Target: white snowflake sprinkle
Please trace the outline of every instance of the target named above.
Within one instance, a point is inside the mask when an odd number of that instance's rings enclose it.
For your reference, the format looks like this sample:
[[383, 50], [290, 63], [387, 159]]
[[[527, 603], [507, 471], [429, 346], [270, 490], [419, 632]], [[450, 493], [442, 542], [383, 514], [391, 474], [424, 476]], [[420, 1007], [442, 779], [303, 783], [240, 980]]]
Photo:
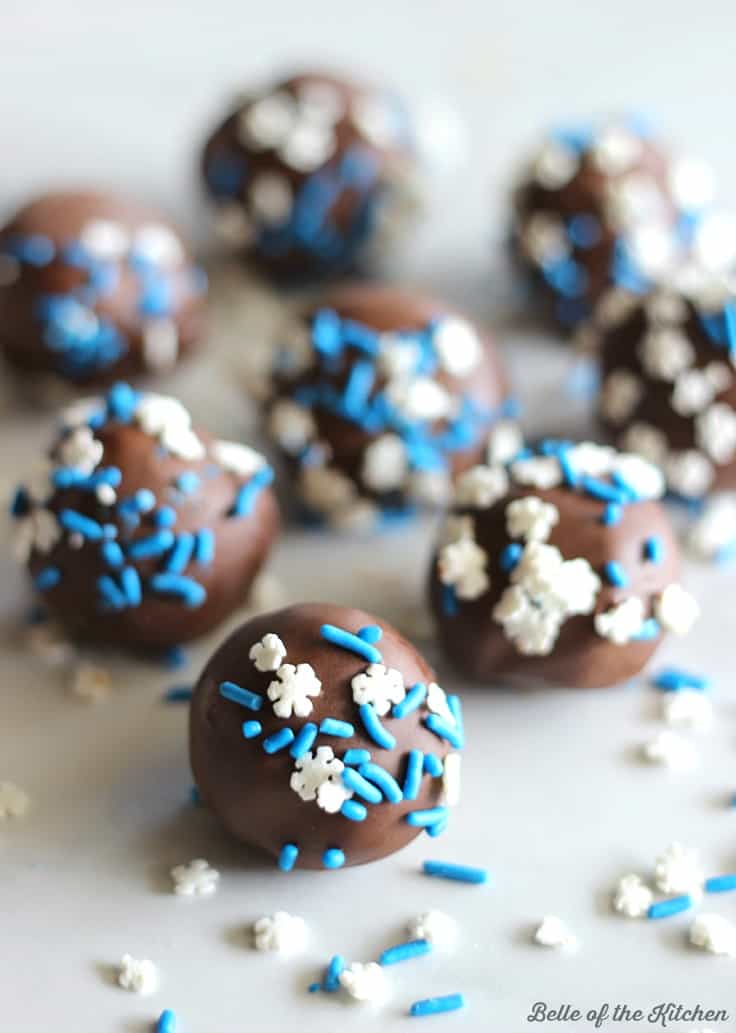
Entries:
[[656, 859], [655, 870], [655, 881], [658, 889], [667, 894], [691, 894], [696, 896], [702, 893], [702, 888], [705, 877], [698, 850], [684, 846], [678, 842], [674, 842]]
[[0, 819], [23, 817], [27, 811], [30, 805], [30, 799], [25, 791], [12, 782], [6, 781], [0, 781]]
[[300, 479], [300, 487], [304, 503], [316, 512], [329, 515], [337, 512], [353, 503], [355, 495], [355, 486], [352, 480], [336, 468], [317, 466], [307, 466], [302, 469]]
[[620, 439], [620, 443], [623, 448], [642, 457], [651, 463], [659, 465], [665, 461], [668, 449], [667, 437], [661, 430], [650, 424], [640, 421], [636, 421], [629, 426]]
[[271, 408], [268, 419], [268, 430], [277, 443], [290, 455], [299, 455], [315, 437], [317, 432], [315, 420], [310, 410], [288, 399], [278, 399]]
[[[329, 782], [335, 783], [344, 789], [341, 776], [344, 766], [343, 762], [334, 756], [332, 748], [328, 746], [319, 746], [314, 754], [310, 751], [295, 761], [295, 769], [290, 776], [290, 786], [305, 802], [318, 801], [319, 790]], [[345, 799], [352, 795], [345, 790]]]
[[108, 698], [112, 690], [112, 679], [109, 670], [91, 663], [80, 662], [73, 673], [71, 683], [71, 693], [88, 703], [96, 704]]
[[690, 927], [689, 937], [692, 944], [710, 953], [730, 957], [736, 957], [736, 924], [721, 915], [709, 913], [697, 915]]
[[736, 493], [725, 493], [708, 501], [704, 510], [691, 529], [688, 539], [689, 547], [701, 557], [708, 559], [715, 557], [721, 551], [736, 542]]
[[249, 649], [249, 659], [253, 660], [256, 668], [260, 671], [265, 672], [278, 670], [287, 654], [286, 648], [279, 636], [273, 633], [267, 633]]
[[21, 563], [27, 563], [33, 549], [46, 555], [61, 538], [62, 531], [55, 514], [49, 510], [37, 507], [22, 519], [17, 521], [14, 527], [14, 536], [13, 549], [16, 559]]
[[246, 479], [265, 466], [265, 458], [253, 448], [239, 443], [222, 440], [217, 440], [211, 447], [211, 453], [214, 460], [227, 472]]
[[307, 924], [301, 917], [292, 915], [284, 911], [277, 911], [273, 915], [263, 916], [256, 921], [253, 926], [253, 941], [256, 949], [263, 952], [274, 952], [287, 956], [291, 956], [301, 953], [306, 947], [308, 936]]
[[361, 472], [361, 477], [366, 487], [377, 492], [386, 492], [399, 489], [403, 484], [408, 472], [408, 458], [405, 444], [397, 434], [382, 434], [370, 443], [364, 451]]
[[112, 220], [102, 219], [94, 219], [83, 224], [79, 236], [79, 241], [83, 249], [98, 259], [104, 261], [118, 261], [125, 256], [130, 246], [130, 236], [128, 230], [120, 223]]
[[438, 575], [442, 584], [452, 586], [458, 598], [465, 600], [473, 600], [482, 595], [491, 584], [487, 571], [488, 557], [486, 551], [468, 536], [441, 547], [438, 556]]
[[730, 463], [736, 454], [736, 411], [728, 404], [724, 402], [715, 402], [696, 417], [696, 441], [700, 448], [716, 463], [721, 465]]
[[379, 716], [385, 716], [390, 710], [392, 705], [401, 702], [406, 694], [402, 676], [400, 672], [392, 668], [387, 669], [383, 664], [371, 663], [364, 672], [359, 673], [352, 678], [351, 684], [354, 702], [359, 705], [370, 702]]
[[577, 938], [560, 918], [552, 915], [547, 915], [534, 933], [534, 941], [541, 946], [558, 949], [574, 949], [578, 944]]
[[407, 491], [410, 498], [425, 506], [436, 508], [442, 508], [448, 504], [451, 496], [452, 486], [449, 472], [442, 470], [418, 470], [410, 473], [407, 482]]
[[542, 490], [547, 490], [559, 486], [562, 482], [563, 478], [559, 462], [555, 456], [534, 456], [515, 461], [511, 466], [511, 476], [515, 483], [526, 486], [532, 486]]
[[661, 470], [652, 463], [638, 455], [622, 453], [615, 458], [614, 469], [626, 482], [640, 498], [649, 500], [661, 498], [665, 491], [665, 479]]
[[256, 99], [241, 112], [238, 118], [238, 135], [245, 145], [260, 149], [268, 149], [276, 146], [285, 139], [293, 127], [297, 115], [295, 99], [287, 91], [277, 91]]
[[455, 502], [457, 506], [483, 509], [491, 507], [494, 503], [505, 496], [508, 491], [508, 477], [504, 468], [500, 466], [494, 467], [482, 465], [478, 465], [465, 472], [458, 477], [455, 490]]
[[341, 972], [339, 978], [340, 984], [348, 993], [351, 997], [358, 1001], [375, 1003], [383, 999], [387, 994], [388, 986], [386, 976], [383, 968], [375, 962], [363, 963], [354, 962]]
[[161, 223], [152, 223], [140, 227], [134, 234], [132, 249], [137, 255], [141, 256], [148, 262], [157, 266], [173, 268], [181, 264], [185, 256], [183, 246], [179, 238], [171, 228]]
[[440, 320], [435, 327], [432, 338], [432, 342], [441, 367], [454, 377], [460, 378], [469, 376], [478, 365], [482, 355], [482, 346], [477, 332], [469, 322], [461, 318], [448, 316]]
[[411, 939], [425, 940], [435, 947], [447, 949], [453, 947], [457, 941], [459, 932], [456, 920], [449, 915], [439, 910], [431, 910], [420, 914], [410, 920], [407, 926], [407, 931]]
[[612, 906], [616, 912], [630, 918], [639, 918], [645, 916], [655, 897], [651, 890], [637, 874], [624, 875], [619, 881], [613, 895]]
[[518, 424], [510, 420], [502, 420], [495, 424], [488, 435], [486, 450], [486, 463], [492, 467], [510, 462], [521, 450], [523, 446], [523, 434]]
[[455, 402], [447, 390], [437, 381], [427, 376], [416, 376], [406, 380], [394, 380], [386, 387], [385, 394], [392, 406], [396, 408], [403, 417], [410, 421], [423, 421], [432, 422], [450, 418], [455, 408]]
[[314, 708], [310, 697], [317, 697], [321, 692], [321, 683], [310, 663], [301, 663], [296, 666], [292, 664], [283, 664], [277, 669], [275, 680], [271, 681], [267, 689], [268, 698], [273, 702], [273, 708], [275, 715], [285, 720], [293, 715], [306, 718]]
[[157, 969], [152, 961], [146, 959], [140, 960], [135, 959], [129, 954], [124, 954], [121, 960], [118, 976], [118, 983], [123, 989], [143, 995], [149, 995], [157, 991], [159, 979]]
[[158, 371], [169, 370], [175, 366], [179, 352], [179, 333], [176, 321], [170, 318], [161, 317], [153, 319], [146, 320], [143, 326], [142, 334], [143, 359], [147, 368]]
[[665, 461], [664, 467], [668, 483], [674, 492], [688, 498], [699, 498], [707, 492], [713, 481], [715, 474], [711, 463], [706, 456], [696, 450], [690, 450], [670, 452]]
[[205, 452], [204, 446], [191, 428], [191, 418], [187, 409], [177, 399], [155, 394], [147, 394], [140, 399], [135, 413], [137, 421], [145, 433], [158, 438], [162, 446], [178, 458], [194, 461], [204, 458]]
[[711, 727], [713, 720], [713, 706], [711, 701], [703, 691], [693, 691], [683, 690], [672, 693], [665, 693], [661, 700], [661, 709], [663, 720], [671, 726], [688, 728], [699, 731], [704, 731]]
[[692, 368], [682, 372], [677, 376], [671, 398], [671, 404], [673, 409], [682, 416], [690, 416], [702, 412], [714, 399], [716, 392], [715, 386], [705, 370], [698, 368]]
[[596, 615], [594, 619], [595, 630], [602, 637], [618, 645], [624, 645], [632, 640], [641, 630], [645, 616], [645, 609], [643, 601], [637, 597], [631, 597]]
[[618, 458], [618, 454], [614, 448], [588, 441], [584, 441], [572, 447], [567, 450], [567, 458], [573, 469], [578, 475], [588, 475], [594, 477], [601, 477], [611, 473], [615, 468]]
[[261, 172], [253, 178], [248, 191], [248, 195], [253, 215], [259, 221], [268, 225], [278, 225], [287, 221], [291, 212], [293, 199], [291, 185], [286, 177], [274, 172]]
[[559, 521], [559, 511], [556, 506], [544, 502], [536, 496], [527, 496], [510, 502], [506, 508], [506, 525], [509, 536], [513, 538], [522, 538], [526, 541], [547, 541], [552, 529]]
[[75, 428], [62, 442], [59, 448], [59, 459], [61, 464], [66, 467], [71, 467], [77, 470], [84, 476], [90, 476], [102, 460], [104, 449], [102, 442], [97, 439], [91, 429], [85, 426]]
[[174, 894], [182, 896], [209, 896], [215, 894], [220, 876], [220, 872], [211, 867], [205, 859], [196, 859], [186, 864], [178, 865], [171, 869], [171, 875], [174, 886]]
[[669, 585], [655, 601], [654, 605], [655, 615], [664, 629], [680, 636], [688, 635], [700, 615], [700, 606], [693, 596], [678, 584], [674, 583]]
[[533, 164], [533, 176], [537, 183], [546, 190], [556, 191], [566, 186], [578, 172], [580, 161], [574, 150], [554, 140], [550, 139], [545, 141]]
[[679, 374], [692, 365], [695, 355], [693, 347], [686, 335], [679, 330], [673, 328], [659, 327], [649, 331], [643, 339], [640, 346], [640, 357], [645, 370], [654, 378], [673, 382]]
[[461, 772], [462, 758], [460, 753], [451, 752], [444, 758], [443, 767], [441, 802], [446, 806], [456, 806], [460, 802], [461, 788]]
[[427, 709], [436, 714], [449, 725], [454, 727], [456, 723], [455, 718], [449, 706], [447, 699], [447, 695], [444, 690], [435, 682], [430, 682], [427, 687], [427, 694], [425, 702]]
[[693, 744], [676, 733], [666, 730], [660, 732], [643, 746], [642, 750], [644, 758], [651, 763], [661, 765], [675, 770], [684, 771], [692, 770], [697, 764], [697, 754]]

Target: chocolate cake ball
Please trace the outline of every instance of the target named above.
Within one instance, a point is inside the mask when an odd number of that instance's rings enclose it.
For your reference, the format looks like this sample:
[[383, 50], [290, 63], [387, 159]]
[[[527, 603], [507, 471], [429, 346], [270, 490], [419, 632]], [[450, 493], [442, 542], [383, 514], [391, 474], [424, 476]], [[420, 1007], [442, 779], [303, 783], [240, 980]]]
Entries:
[[249, 588], [267, 554], [278, 528], [278, 510], [269, 486], [273, 475], [262, 456], [246, 446], [217, 439], [192, 426], [188, 411], [175, 399], [151, 393], [139, 393], [119, 382], [103, 397], [80, 402], [62, 412], [59, 431], [47, 457], [16, 492], [11, 511], [17, 522], [19, 557], [26, 565], [44, 607], [75, 636], [131, 646], [165, 647], [188, 640], [209, 631], [246, 600]]
[[489, 427], [498, 421], [512, 455], [519, 447], [519, 433], [507, 417], [514, 412], [500, 361], [488, 336], [443, 302], [389, 286], [349, 286], [327, 295], [282, 335], [253, 388], [263, 398], [267, 430], [289, 465], [290, 479], [308, 516], [340, 528], [372, 528], [422, 503], [441, 504], [448, 498], [451, 475], [473, 464], [481, 456]]
[[698, 614], [697, 604], [678, 583], [678, 549], [666, 513], [657, 501], [665, 486], [660, 471], [641, 458], [591, 443], [572, 444], [546, 440], [538, 451], [524, 450], [508, 466], [477, 466], [457, 480], [454, 503], [431, 566], [431, 599], [446, 655], [468, 676], [493, 684], [516, 683], [524, 687], [544, 683], [573, 687], [609, 686], [637, 674], [655, 650], [664, 632], [687, 633]]
[[711, 200], [713, 186], [710, 171], [698, 160], [673, 157], [640, 117], [627, 117], [594, 124], [561, 127], [551, 132], [523, 171], [513, 196], [512, 251], [527, 275], [536, 298], [559, 325], [572, 328], [589, 316], [593, 305], [610, 284], [638, 290], [677, 265], [687, 247], [696, 217]]
[[185, 240], [161, 214], [127, 198], [100, 192], [60, 192], [44, 195], [21, 209], [0, 231], [0, 346], [9, 362], [30, 377], [46, 374], [80, 383], [98, 382], [148, 371], [167, 370], [194, 347], [202, 333], [206, 279], [202, 270], [194, 265]]
[[253, 257], [264, 270], [274, 275], [299, 278], [317, 277], [354, 267], [370, 251], [381, 250], [403, 232], [418, 207], [417, 169], [410, 123], [402, 102], [384, 90], [319, 72], [297, 75], [246, 95], [228, 115], [207, 142], [202, 162], [206, 188], [215, 204], [215, 226], [222, 238]]
[[603, 298], [591, 327], [602, 362], [602, 385], [599, 397], [599, 417], [620, 447], [641, 454], [664, 469], [671, 492], [694, 500], [714, 491], [736, 489], [736, 278], [731, 282], [715, 276], [696, 274], [674, 286], [660, 288], [642, 296], [619, 291]]
[[373, 861], [399, 850], [425, 829], [431, 837], [439, 835], [447, 825], [449, 807], [458, 801], [463, 730], [459, 699], [442, 691], [430, 667], [413, 646], [388, 624], [360, 610], [325, 604], [307, 604], [263, 615], [240, 626], [212, 656], [195, 688], [190, 715], [190, 747], [193, 772], [203, 804], [212, 808], [233, 836], [272, 855], [285, 872], [295, 867], [331, 869]]

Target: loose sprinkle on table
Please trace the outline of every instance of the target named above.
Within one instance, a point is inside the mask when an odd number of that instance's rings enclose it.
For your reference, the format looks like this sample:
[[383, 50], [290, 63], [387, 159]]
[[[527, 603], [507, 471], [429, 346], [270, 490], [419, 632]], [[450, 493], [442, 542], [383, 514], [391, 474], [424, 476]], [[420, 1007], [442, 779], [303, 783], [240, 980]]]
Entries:
[[454, 993], [448, 995], [420, 1000], [415, 1002], [410, 1006], [409, 1015], [413, 1017], [420, 1017], [459, 1010], [465, 1007], [465, 999], [462, 993]]
[[474, 867], [447, 862], [428, 860], [423, 863], [423, 872], [428, 875], [451, 880], [477, 884], [485, 884], [489, 878], [487, 869]]
[[421, 938], [395, 945], [385, 950], [379, 955], [378, 963], [383, 966], [388, 966], [418, 957], [430, 953], [432, 949], [431, 943]]

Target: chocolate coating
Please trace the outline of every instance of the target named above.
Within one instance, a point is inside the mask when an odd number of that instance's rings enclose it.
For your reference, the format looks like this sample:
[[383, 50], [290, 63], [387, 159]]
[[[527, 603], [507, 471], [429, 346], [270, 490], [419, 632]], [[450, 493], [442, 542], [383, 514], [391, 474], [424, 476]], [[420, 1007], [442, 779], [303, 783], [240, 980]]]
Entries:
[[267, 429], [287, 461], [301, 501], [309, 512], [338, 527], [369, 526], [385, 516], [410, 510], [417, 503], [441, 504], [448, 495], [450, 476], [475, 463], [483, 451], [488, 427], [513, 409], [502, 364], [489, 336], [445, 303], [404, 289], [381, 285], [350, 285], [325, 294], [278, 343], [265, 379], [258, 386], [264, 398]]
[[221, 236], [255, 259], [262, 270], [277, 277], [302, 278], [318, 277], [351, 269], [371, 251], [403, 232], [417, 205], [414, 147], [408, 117], [400, 101], [384, 91], [319, 71], [296, 75], [244, 98], [209, 137], [203, 153], [203, 174], [206, 189], [216, 205], [215, 226]]
[[[268, 756], [262, 740], [285, 726], [296, 732], [308, 721], [317, 724], [329, 717], [353, 724], [355, 733], [347, 739], [320, 734], [311, 750], [328, 744], [339, 759], [350, 749], [370, 750], [372, 759], [403, 785], [408, 750], [417, 749], [444, 759], [450, 747], [422, 723], [429, 711], [423, 705], [400, 720], [389, 715], [380, 718], [384, 728], [397, 738], [394, 749], [380, 749], [364, 731], [351, 687], [351, 679], [367, 669], [366, 659], [324, 640], [319, 631], [323, 623], [331, 624], [355, 633], [369, 625], [379, 626], [383, 635], [376, 644], [386, 668], [398, 669], [407, 689], [419, 681], [426, 685], [434, 680], [434, 673], [414, 647], [387, 623], [359, 610], [318, 603], [296, 606], [255, 618], [236, 630], [210, 659], [195, 689], [190, 715], [190, 749], [193, 774], [203, 802], [214, 810], [232, 836], [277, 858], [285, 843], [298, 846], [297, 867], [322, 868], [325, 850], [342, 849], [347, 865], [367, 863], [392, 853], [409, 843], [421, 830], [405, 822], [408, 812], [438, 805], [442, 780], [424, 774], [416, 799], [368, 804], [366, 820], [353, 822], [340, 813], [328, 813], [314, 800], [306, 800], [289, 785], [296, 766], [287, 748]], [[275, 671], [259, 671], [248, 653], [266, 634], [277, 634], [287, 651], [283, 663], [310, 664], [322, 684], [320, 693], [312, 699], [313, 708], [307, 717], [277, 718], [266, 693]], [[219, 688], [223, 681], [232, 681], [264, 698], [264, 705], [255, 713], [221, 696]], [[262, 735], [246, 741], [241, 729], [244, 720], [254, 718], [262, 724]]]
[[[515, 479], [520, 466], [512, 462], [507, 479], [501, 469], [493, 501], [475, 496], [460, 479], [456, 502], [430, 568], [430, 597], [442, 646], [453, 663], [466, 675], [489, 685], [509, 683], [529, 688], [544, 684], [581, 688], [609, 686], [630, 678], [641, 669], [658, 646], [667, 614], [657, 603], [665, 589], [678, 582], [679, 549], [667, 516], [660, 503], [648, 497], [620, 505], [618, 519], [605, 523], [606, 503], [579, 485], [574, 488], [563, 482], [544, 488]], [[611, 633], [611, 615], [620, 604], [632, 599], [641, 601], [640, 621], [617, 641]], [[542, 504], [553, 507], [528, 534], [512, 523], [513, 503], [532, 498], [532, 508]], [[580, 474], [611, 488], [611, 474], [596, 475]], [[637, 637], [656, 617], [660, 623], [651, 637]], [[655, 561], [646, 550], [648, 540], [656, 539], [658, 554]], [[620, 584], [608, 572], [610, 563], [624, 575]], [[596, 456], [615, 455], [612, 450], [601, 449]], [[570, 449], [571, 465], [575, 467], [575, 449]], [[559, 559], [574, 565], [557, 568]]]
[[23, 207], [0, 231], [0, 345], [8, 361], [30, 378], [45, 374], [79, 383], [96, 383], [168, 368], [194, 348], [203, 332], [206, 277], [193, 265], [189, 247], [179, 231], [158, 212], [128, 198], [101, 192], [73, 191], [47, 194]]
[[[123, 385], [117, 385], [95, 411], [105, 416], [99, 425], [69, 416], [49, 453], [51, 462], [43, 464], [31, 482], [19, 490], [13, 507], [29, 572], [46, 608], [74, 637], [135, 647], [164, 647], [190, 640], [211, 630], [247, 600], [248, 590], [265, 559], [278, 530], [278, 509], [269, 487], [253, 492], [252, 507], [240, 516], [234, 511], [240, 489], [268, 469], [261, 456], [249, 449], [233, 446], [246, 465], [237, 470], [231, 455], [218, 451], [224, 444], [201, 430], [192, 431], [200, 454], [178, 455], [176, 444], [143, 428], [135, 417], [119, 418], [111, 412], [111, 398], [121, 397]], [[94, 477], [102, 478], [112, 470], [115, 486], [93, 491]], [[163, 589], [157, 579], [168, 572], [179, 578], [173, 590]], [[90, 453], [98, 459], [93, 468], [81, 464]], [[130, 394], [126, 397], [150, 400], [161, 396]], [[151, 549], [138, 552], [142, 540], [152, 543]], [[69, 463], [75, 447], [78, 464]]]

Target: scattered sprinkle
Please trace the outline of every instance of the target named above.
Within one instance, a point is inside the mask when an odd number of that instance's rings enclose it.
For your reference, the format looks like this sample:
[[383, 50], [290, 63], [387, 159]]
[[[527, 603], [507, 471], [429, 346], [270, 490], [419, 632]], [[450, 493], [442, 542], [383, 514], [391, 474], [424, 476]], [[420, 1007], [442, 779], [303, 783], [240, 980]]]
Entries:
[[537, 928], [534, 934], [534, 941], [540, 945], [547, 947], [559, 949], [572, 949], [578, 946], [577, 938], [559, 917], [548, 914]]
[[430, 1015], [455, 1011], [459, 1010], [465, 1007], [465, 997], [460, 993], [454, 993], [448, 995], [424, 999], [415, 1002], [410, 1006], [409, 1015], [413, 1017], [422, 1017]]
[[305, 949], [308, 937], [306, 922], [300, 917], [292, 915], [284, 911], [277, 911], [272, 915], [260, 917], [253, 925], [253, 940], [256, 950], [264, 952], [274, 952], [288, 956], [300, 953]]
[[381, 966], [374, 962], [362, 963], [355, 962], [341, 970], [339, 977], [340, 984], [352, 998], [358, 1001], [375, 1003], [383, 999], [387, 994], [388, 986], [386, 978]]
[[73, 673], [71, 683], [71, 693], [84, 701], [93, 704], [101, 702], [110, 696], [112, 685], [111, 673], [106, 669], [90, 663], [82, 662], [77, 665]]
[[178, 865], [171, 869], [171, 875], [174, 885], [174, 894], [182, 896], [210, 896], [215, 893], [220, 876], [220, 872], [211, 867], [205, 859], [196, 859], [186, 864]]
[[630, 918], [641, 918], [647, 913], [653, 901], [653, 892], [637, 874], [627, 874], [620, 879], [615, 890], [612, 903], [615, 911]]
[[135, 959], [129, 954], [124, 954], [120, 963], [118, 978], [118, 983], [123, 989], [143, 995], [153, 994], [157, 989], [159, 980], [157, 968], [152, 961], [146, 959], [140, 960]]
[[487, 882], [489, 877], [486, 869], [468, 866], [447, 862], [429, 860], [423, 863], [423, 872], [428, 875], [451, 880], [477, 884], [483, 884]]
[[0, 819], [24, 817], [30, 805], [30, 799], [24, 791], [12, 782], [6, 781], [0, 782]]

